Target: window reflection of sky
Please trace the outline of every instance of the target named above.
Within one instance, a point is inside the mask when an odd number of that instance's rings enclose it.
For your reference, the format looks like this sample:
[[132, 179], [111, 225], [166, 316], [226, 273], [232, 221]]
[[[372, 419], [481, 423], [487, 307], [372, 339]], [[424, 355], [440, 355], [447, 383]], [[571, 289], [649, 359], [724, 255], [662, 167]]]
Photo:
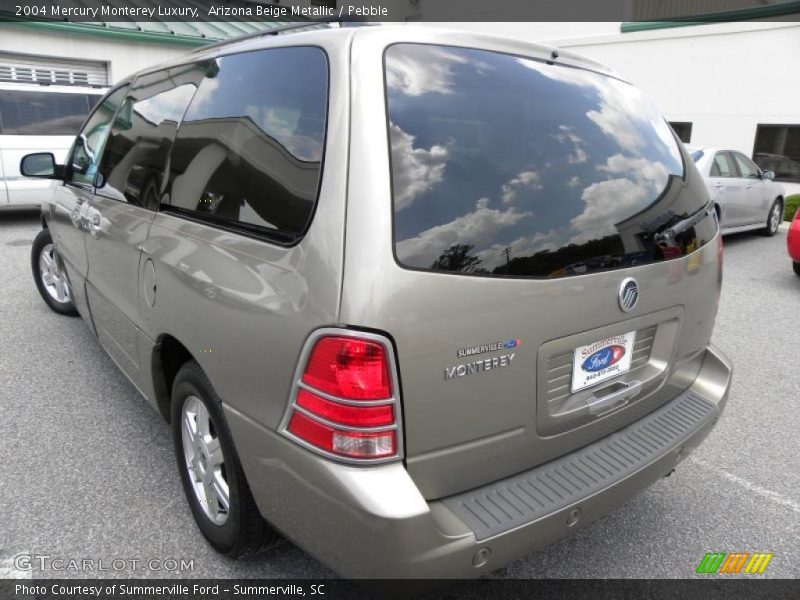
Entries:
[[[187, 122], [219, 118], [248, 117], [268, 136], [276, 140], [299, 160], [319, 162], [322, 157], [325, 121], [326, 87], [318, 82], [327, 82], [327, 65], [325, 60], [303, 61], [307, 68], [303, 73], [295, 70], [296, 62], [289, 59], [310, 52], [323, 52], [313, 48], [270, 49], [272, 54], [265, 58], [263, 52], [253, 52], [218, 58], [219, 70], [215, 78], [201, 87], [185, 117]], [[281, 53], [285, 54], [286, 60], [269, 60], [269, 56], [276, 56]], [[290, 97], [294, 103], [289, 106], [284, 103]], [[260, 100], [257, 105], [252, 102], [253, 97]]]
[[406, 265], [426, 268], [447, 249], [457, 244], [473, 245], [472, 253], [481, 258], [483, 268], [491, 270], [507, 261], [502, 250], [510, 245], [512, 256], [522, 256], [571, 243], [582, 243], [616, 233], [615, 225], [647, 207], [662, 193], [670, 174], [682, 176], [683, 168], [677, 145], [664, 119], [628, 84], [599, 74], [481, 50], [417, 45], [397, 45], [388, 49], [386, 61], [398, 258]]
[[[155, 125], [168, 121], [177, 124], [180, 120], [196, 89], [195, 85], [185, 84], [135, 102], [133, 109], [145, 120]], [[146, 90], [135, 90], [138, 98]]]

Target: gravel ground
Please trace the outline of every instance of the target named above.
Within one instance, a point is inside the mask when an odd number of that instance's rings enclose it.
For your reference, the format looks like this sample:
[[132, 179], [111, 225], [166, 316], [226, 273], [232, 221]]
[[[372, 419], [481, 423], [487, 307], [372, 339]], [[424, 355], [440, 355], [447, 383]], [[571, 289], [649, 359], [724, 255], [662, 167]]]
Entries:
[[[168, 429], [109, 360], [81, 320], [52, 314], [38, 296], [30, 275], [30, 243], [40, 227], [37, 213], [0, 213], [0, 249], [2, 253], [0, 307], [0, 403], [5, 415], [0, 421], [0, 506], [4, 507], [0, 528], [0, 576], [22, 576], [10, 558], [21, 553], [96, 560], [141, 559], [135, 570], [129, 567], [116, 574], [125, 576], [258, 577], [318, 578], [334, 576], [326, 567], [290, 543], [271, 553], [240, 561], [225, 559], [211, 550], [196, 528], [180, 489]], [[800, 578], [800, 379], [794, 376], [798, 346], [797, 310], [800, 305], [800, 278], [793, 273], [785, 251], [785, 224], [774, 239], [746, 233], [725, 238], [725, 279], [714, 342], [735, 361], [736, 374], [728, 408], [710, 437], [675, 473], [589, 527], [496, 572], [495, 577], [534, 578], [690, 578], [706, 551], [766, 551], [775, 553], [766, 577]], [[193, 561], [190, 571], [154, 570], [144, 564], [152, 558]], [[75, 576], [48, 570], [33, 576]]]

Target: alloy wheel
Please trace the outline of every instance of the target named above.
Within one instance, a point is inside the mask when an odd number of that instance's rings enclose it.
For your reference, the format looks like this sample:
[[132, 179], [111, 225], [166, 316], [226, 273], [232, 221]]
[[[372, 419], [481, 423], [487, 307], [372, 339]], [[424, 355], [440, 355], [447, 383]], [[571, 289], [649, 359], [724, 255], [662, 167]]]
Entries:
[[769, 226], [772, 233], [776, 232], [780, 224], [781, 216], [781, 206], [779, 202], [776, 202], [773, 207], [769, 219]]
[[59, 303], [66, 304], [71, 302], [71, 294], [67, 277], [64, 269], [52, 243], [44, 245], [39, 256], [39, 269], [40, 275], [44, 288], [50, 297], [55, 301]]
[[230, 507], [230, 494], [222, 448], [213, 422], [206, 407], [197, 396], [188, 396], [183, 405], [181, 423], [182, 440], [185, 462], [196, 498], [208, 518], [217, 525], [223, 525], [228, 518]]

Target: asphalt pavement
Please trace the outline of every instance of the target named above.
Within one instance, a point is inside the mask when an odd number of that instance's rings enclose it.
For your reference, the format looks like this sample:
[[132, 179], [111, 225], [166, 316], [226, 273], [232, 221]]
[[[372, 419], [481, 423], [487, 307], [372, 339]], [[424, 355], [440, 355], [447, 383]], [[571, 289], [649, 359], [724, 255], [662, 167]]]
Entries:
[[[0, 577], [144, 576], [306, 578], [332, 577], [334, 573], [290, 543], [272, 552], [238, 561], [218, 556], [196, 529], [179, 482], [168, 428], [117, 369], [80, 319], [60, 316], [50, 311], [37, 294], [30, 272], [30, 245], [40, 226], [37, 213], [0, 213], [0, 508]], [[707, 440], [676, 472], [585, 529], [493, 573], [494, 577], [533, 578], [690, 578], [706, 552], [774, 552], [764, 577], [800, 577], [800, 381], [797, 358], [800, 347], [800, 278], [793, 273], [785, 250], [786, 225], [772, 239], [745, 233], [725, 238], [723, 292], [713, 341], [735, 362], [734, 382], [727, 410]], [[53, 559], [94, 560], [95, 572], [55, 571]], [[33, 573], [17, 557], [32, 556]]]

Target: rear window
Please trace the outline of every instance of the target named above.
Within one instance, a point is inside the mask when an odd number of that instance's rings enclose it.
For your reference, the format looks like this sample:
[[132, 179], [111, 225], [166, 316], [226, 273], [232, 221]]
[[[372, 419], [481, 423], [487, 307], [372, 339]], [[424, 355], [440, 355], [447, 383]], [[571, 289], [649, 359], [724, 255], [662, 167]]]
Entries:
[[[418, 269], [502, 276], [555, 277], [676, 257], [675, 247], [666, 252], [654, 240], [654, 233], [702, 209], [707, 199], [678, 197], [684, 169], [677, 142], [667, 122], [630, 84], [592, 72], [484, 50], [416, 44], [398, 44], [386, 49], [385, 64], [393, 198], [395, 254], [400, 265]], [[708, 228], [697, 241], [694, 228], [683, 254], [712, 238], [716, 231]]]
[[10, 135], [76, 135], [84, 121], [96, 103], [101, 99], [102, 95], [71, 93], [54, 93], [38, 91], [16, 90], [0, 90], [0, 133]]

